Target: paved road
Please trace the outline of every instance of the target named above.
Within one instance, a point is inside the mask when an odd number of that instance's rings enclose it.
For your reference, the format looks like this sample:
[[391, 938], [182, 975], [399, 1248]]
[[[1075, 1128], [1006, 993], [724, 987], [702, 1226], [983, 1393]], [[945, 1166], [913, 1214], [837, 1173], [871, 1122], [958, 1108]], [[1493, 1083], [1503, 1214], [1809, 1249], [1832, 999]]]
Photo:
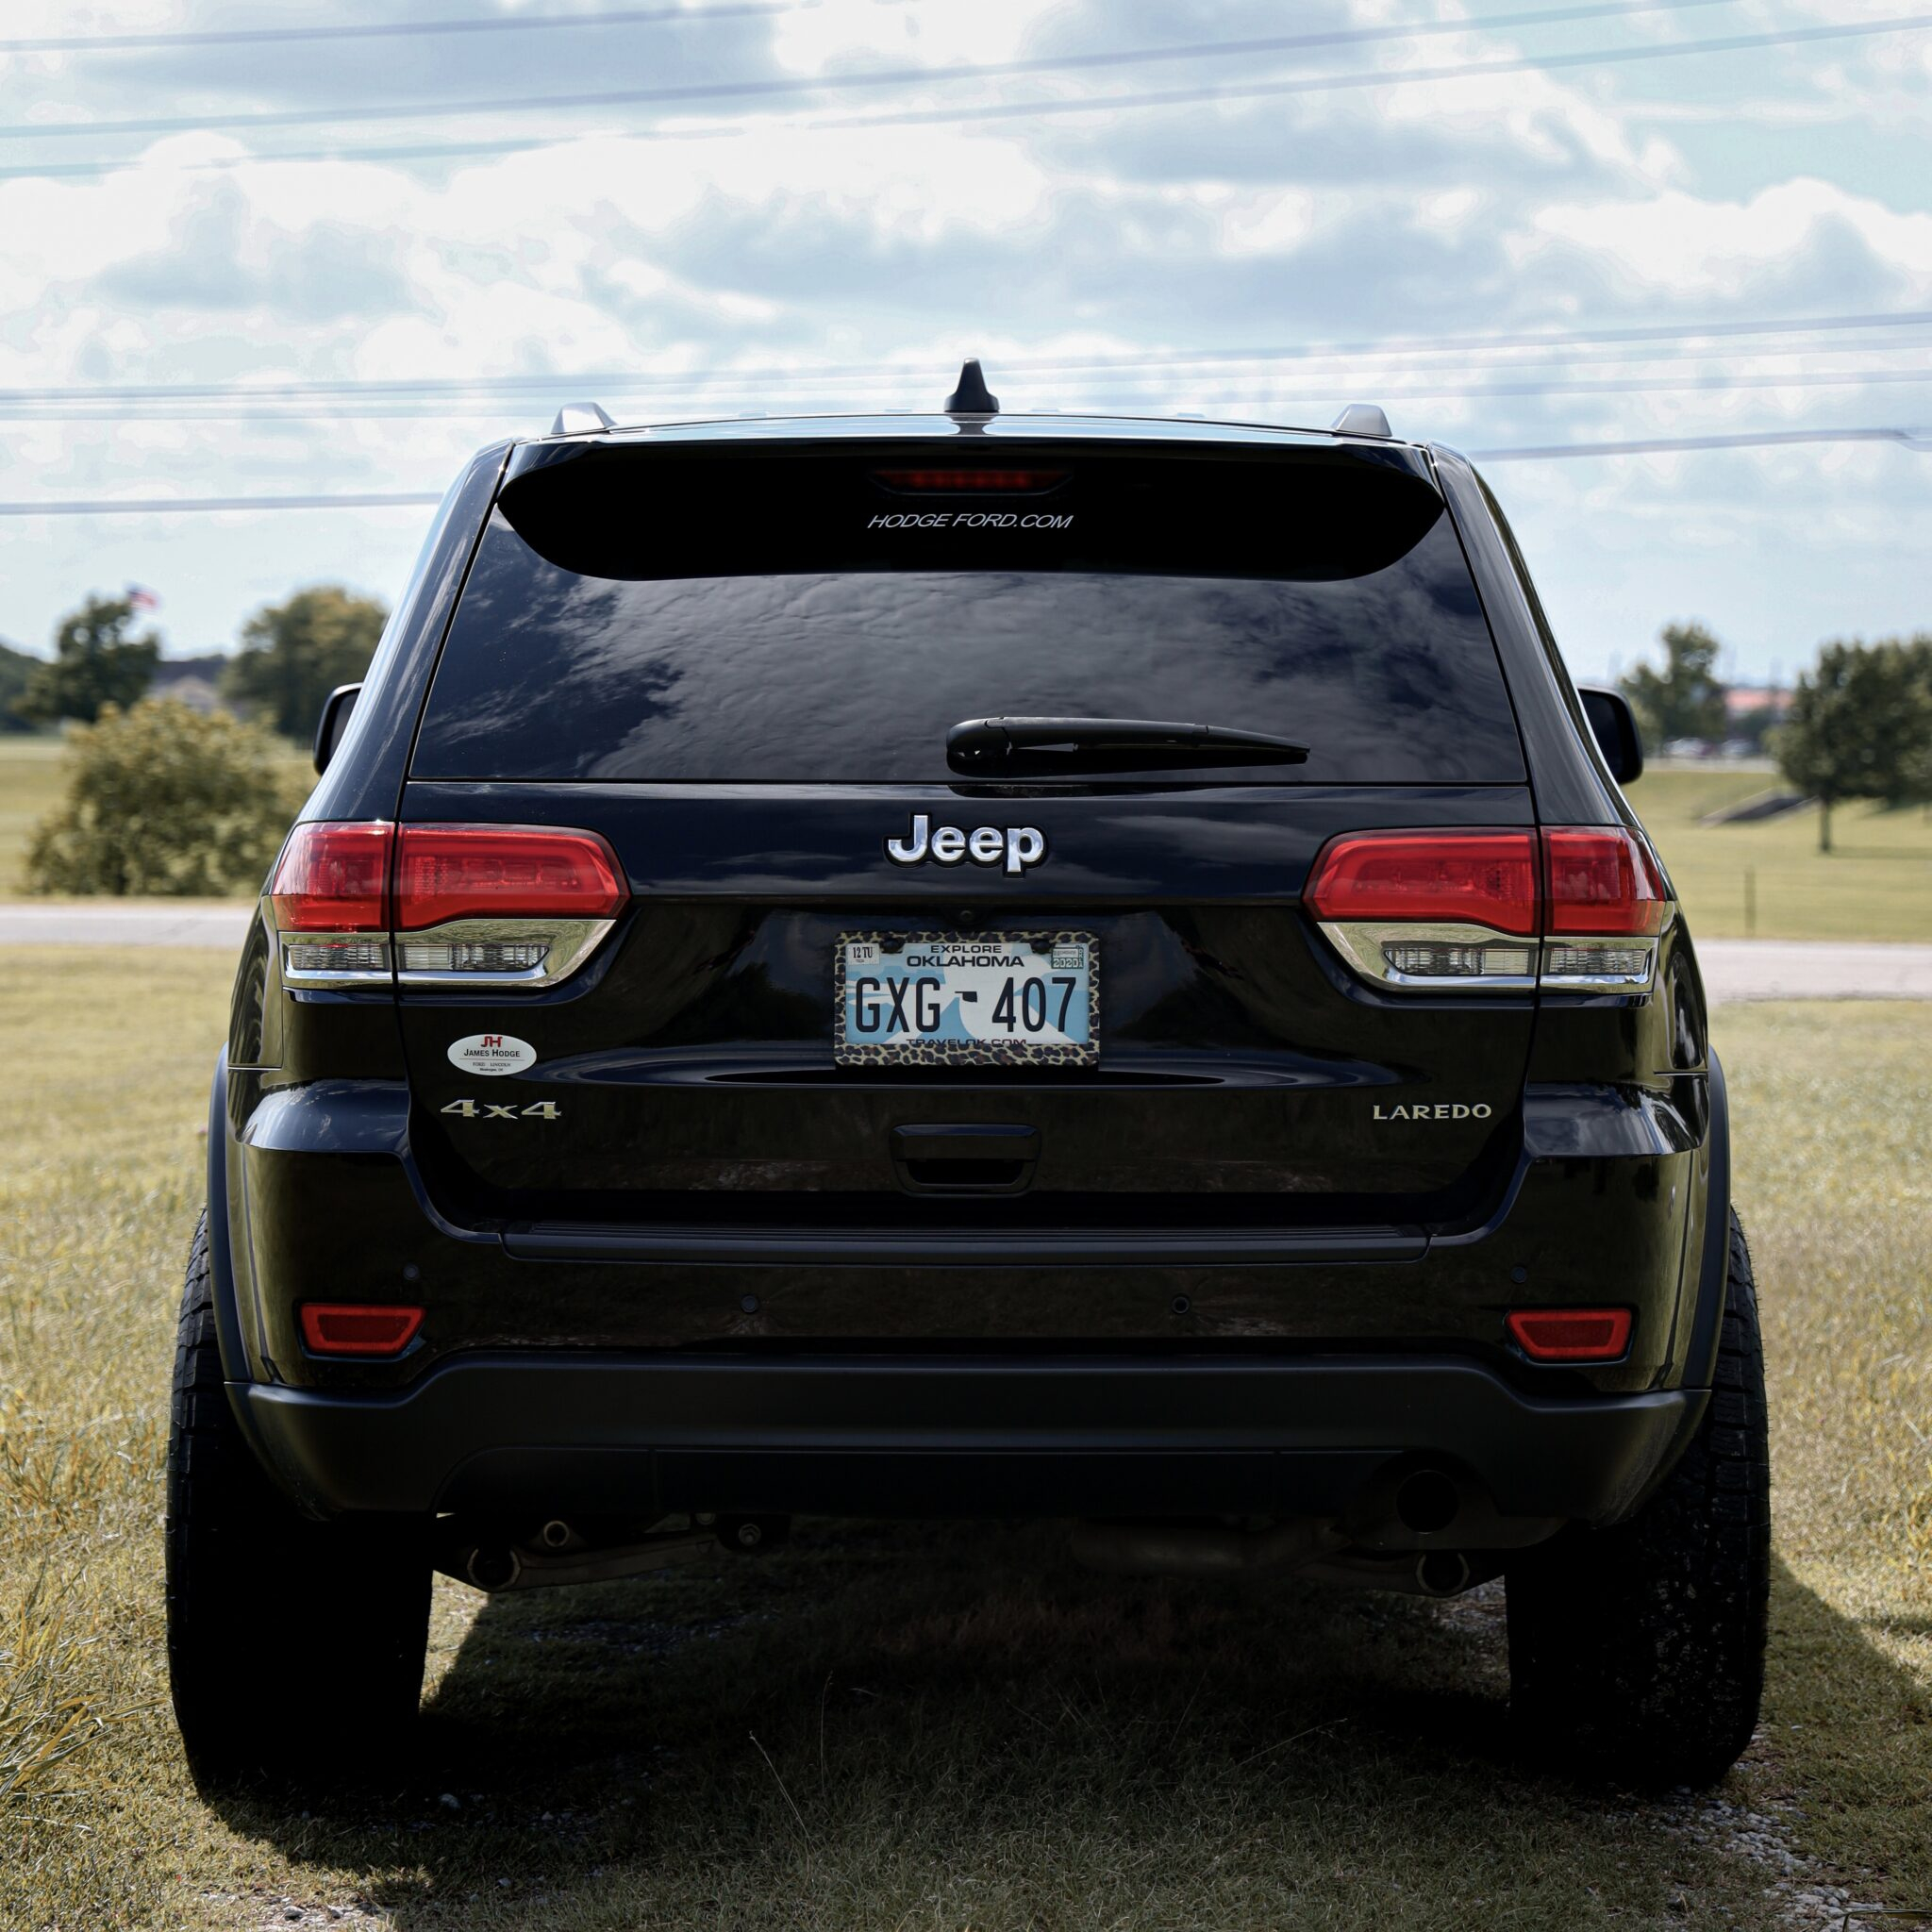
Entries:
[[[1836, 997], [1932, 998], [1932, 945], [1809, 941], [1711, 940], [1697, 947], [1709, 992], [1715, 1001]], [[0, 944], [33, 943], [202, 946], [232, 953], [239, 948], [253, 908], [245, 905], [171, 905], [166, 902], [87, 905], [0, 904]]]
[[232, 954], [239, 950], [254, 909], [250, 904], [174, 904], [164, 900], [87, 905], [0, 904], [0, 943], [34, 943], [214, 947]]
[[1795, 998], [1932, 998], [1932, 945], [1821, 941], [1711, 940], [1698, 943], [1697, 952], [1709, 996], [1716, 1002]]

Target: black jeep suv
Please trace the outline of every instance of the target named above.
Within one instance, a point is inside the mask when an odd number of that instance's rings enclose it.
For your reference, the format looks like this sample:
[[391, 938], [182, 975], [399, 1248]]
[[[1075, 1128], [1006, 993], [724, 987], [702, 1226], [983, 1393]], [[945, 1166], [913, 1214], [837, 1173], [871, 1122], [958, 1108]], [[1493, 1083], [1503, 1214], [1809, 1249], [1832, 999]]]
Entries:
[[[999, 413], [972, 367], [943, 414], [614, 427], [595, 409], [564, 412], [551, 437], [484, 450], [450, 491], [363, 686], [335, 693], [317, 736], [318, 784], [260, 896], [210, 1097], [208, 1198], [182, 1307], [168, 1491], [169, 1647], [178, 1723], [202, 1776], [342, 1762], [417, 1709], [432, 1570], [495, 1591], [627, 1574], [709, 1550], [770, 1547], [796, 1515], [1065, 1519], [1078, 1558], [1119, 1573], [1282, 1571], [1437, 1596], [1506, 1576], [1514, 1710], [1526, 1739], [1575, 1768], [1670, 1783], [1718, 1777], [1750, 1739], [1759, 1698], [1768, 1581], [1768, 1486], [1758, 1331], [1748, 1256], [1730, 1205], [1727, 1110], [1693, 949], [1666, 875], [1620, 789], [1642, 756], [1621, 700], [1573, 688], [1502, 513], [1470, 463], [1353, 408], [1333, 430]], [[272, 1671], [284, 1711], [265, 1728], [241, 1687]]]

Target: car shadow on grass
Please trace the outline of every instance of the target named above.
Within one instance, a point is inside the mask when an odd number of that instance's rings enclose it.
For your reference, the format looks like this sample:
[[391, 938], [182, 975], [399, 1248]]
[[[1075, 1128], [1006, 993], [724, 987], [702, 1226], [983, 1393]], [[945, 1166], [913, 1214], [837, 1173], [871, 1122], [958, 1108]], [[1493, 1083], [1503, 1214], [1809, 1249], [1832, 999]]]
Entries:
[[288, 1851], [314, 1886], [288, 1910], [384, 1913], [396, 1926], [1107, 1924], [1486, 1924], [1505, 1907], [1552, 1925], [1754, 1917], [1765, 1880], [1718, 1843], [1702, 1800], [1641, 1801], [1551, 1778], [1517, 1763], [1507, 1726], [1507, 1654], [1500, 1584], [1446, 1604], [1264, 1580], [1215, 1585], [1088, 1576], [1073, 1567], [1050, 1526], [822, 1524], [768, 1557], [727, 1557], [620, 1584], [502, 1595], [482, 1605], [426, 1704], [420, 1757], [292, 1814], [248, 1796], [221, 1801], [228, 1823]]

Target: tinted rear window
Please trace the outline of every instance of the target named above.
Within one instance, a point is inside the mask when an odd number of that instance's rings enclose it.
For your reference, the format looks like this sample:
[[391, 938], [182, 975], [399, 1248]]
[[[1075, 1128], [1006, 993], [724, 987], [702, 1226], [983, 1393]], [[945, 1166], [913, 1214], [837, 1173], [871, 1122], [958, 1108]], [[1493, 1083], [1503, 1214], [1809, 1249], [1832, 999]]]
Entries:
[[1405, 471], [1334, 460], [1188, 461], [998, 453], [1024, 494], [908, 488], [904, 450], [891, 457], [591, 462], [519, 478], [491, 517], [439, 666], [412, 769], [437, 779], [701, 782], [947, 782], [946, 730], [964, 719], [1001, 715], [1111, 716], [1240, 726], [1287, 735], [1311, 747], [1305, 765], [1204, 769], [1200, 778], [1276, 783], [1515, 782], [1524, 767], [1499, 665], [1457, 539], [1433, 490]]

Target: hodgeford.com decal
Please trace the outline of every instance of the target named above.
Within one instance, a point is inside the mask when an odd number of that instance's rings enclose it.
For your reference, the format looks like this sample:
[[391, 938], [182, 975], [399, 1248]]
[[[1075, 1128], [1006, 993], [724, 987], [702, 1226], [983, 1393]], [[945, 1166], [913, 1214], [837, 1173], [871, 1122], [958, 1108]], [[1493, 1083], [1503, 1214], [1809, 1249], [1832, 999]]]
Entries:
[[1074, 513], [998, 511], [907, 511], [875, 513], [868, 520], [867, 530], [932, 529], [1032, 529], [1064, 531], [1072, 528]]

